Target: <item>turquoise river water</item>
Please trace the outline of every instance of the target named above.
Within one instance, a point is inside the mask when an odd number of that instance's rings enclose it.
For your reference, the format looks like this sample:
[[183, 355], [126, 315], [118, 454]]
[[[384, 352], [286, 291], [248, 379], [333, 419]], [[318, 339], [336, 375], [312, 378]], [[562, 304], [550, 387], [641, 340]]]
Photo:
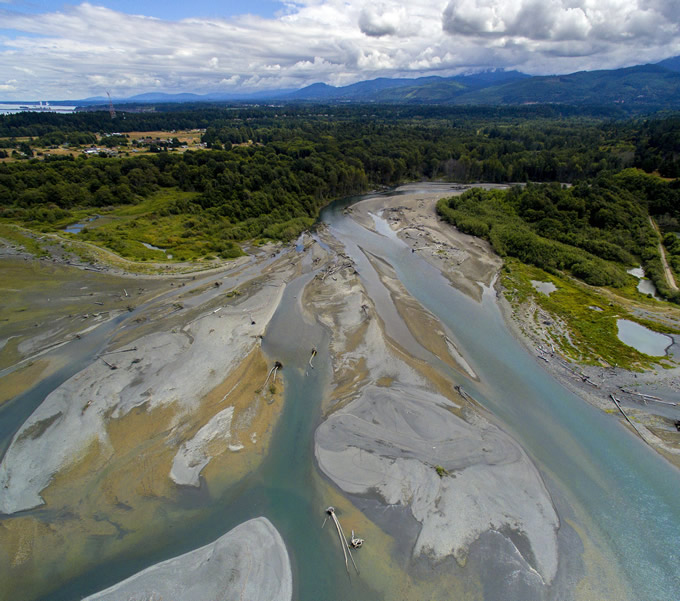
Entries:
[[[391, 263], [407, 290], [451, 329], [466, 358], [480, 377], [479, 384], [460, 374], [449, 374], [496, 416], [505, 429], [521, 443], [537, 465], [557, 503], [598, 541], [599, 551], [615, 569], [631, 601], [674, 601], [680, 598], [680, 472], [627, 431], [618, 422], [567, 391], [538, 365], [508, 330], [490, 289], [480, 304], [454, 289], [444, 278], [386, 229], [378, 233], [368, 231], [342, 212], [356, 198], [334, 203], [321, 216], [357, 263], [362, 278], [375, 279], [360, 247]], [[264, 515], [277, 527], [288, 547], [293, 567], [294, 599], [301, 601], [369, 601], [380, 598], [370, 587], [370, 576], [349, 578], [337, 558], [338, 551], [320, 531], [326, 500], [317, 497], [314, 481], [319, 478], [314, 459], [313, 435], [320, 419], [320, 404], [329, 380], [328, 333], [318, 325], [307, 323], [298, 312], [298, 299], [311, 273], [289, 284], [262, 346], [269, 356], [283, 361], [286, 386], [285, 408], [275, 432], [268, 457], [256, 471], [215, 499], [204, 491], [189, 492], [176, 502], [200, 509], [200, 517], [173, 525], [166, 534], [114, 563], [92, 569], [46, 595], [42, 601], [71, 601], [102, 589], [150, 565], [208, 543], [249, 518]], [[46, 393], [82, 366], [92, 347], [77, 355], [73, 365], [26, 395], [23, 400], [37, 404]], [[26, 415], [17, 409], [17, 402], [0, 409], [0, 451]], [[313, 370], [306, 369], [311, 346], [320, 350]], [[95, 340], [105, 344], [105, 330]]]

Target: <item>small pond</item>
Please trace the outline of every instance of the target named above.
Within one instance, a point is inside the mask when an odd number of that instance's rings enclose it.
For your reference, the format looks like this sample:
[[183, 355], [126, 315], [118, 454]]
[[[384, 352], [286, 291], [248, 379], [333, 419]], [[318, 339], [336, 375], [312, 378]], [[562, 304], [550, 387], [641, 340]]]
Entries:
[[96, 220], [99, 216], [94, 216], [90, 218], [83, 221], [71, 224], [65, 227], [63, 231], [68, 233], [72, 233], [77, 234], [81, 232], [83, 228], [87, 227], [90, 223]]
[[157, 250], [162, 252], [166, 252], [165, 249], [161, 248], [145, 242], [141, 242], [142, 245], [146, 248], [152, 250]]
[[617, 322], [619, 339], [625, 344], [632, 347], [641, 352], [651, 356], [662, 356], [666, 354], [666, 349], [674, 342], [670, 336], [653, 331], [635, 322], [621, 318]]
[[640, 279], [637, 287], [638, 291], [645, 295], [649, 294], [658, 299], [657, 292], [654, 284], [650, 280], [646, 279]]
[[539, 281], [535, 280], [531, 280], [531, 283], [535, 290], [539, 292], [548, 296], [553, 292], [557, 291], [557, 287], [551, 282]]
[[645, 278], [645, 274], [644, 270], [640, 265], [640, 267], [628, 269], [627, 273], [639, 279], [637, 290], [641, 293], [647, 295], [651, 295], [658, 300], [657, 292], [654, 284], [649, 279]]
[[150, 250], [157, 250], [165, 253], [167, 258], [168, 259], [172, 259], [173, 255], [166, 250], [168, 249], [161, 248], [145, 242], [141, 242], [142, 245], [146, 248]]

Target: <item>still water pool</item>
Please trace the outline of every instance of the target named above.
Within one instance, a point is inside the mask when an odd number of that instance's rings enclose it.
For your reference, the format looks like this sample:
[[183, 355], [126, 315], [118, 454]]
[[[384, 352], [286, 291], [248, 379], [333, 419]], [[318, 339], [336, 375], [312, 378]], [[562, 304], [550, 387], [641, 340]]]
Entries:
[[640, 352], [652, 356], [664, 356], [668, 347], [673, 344], [673, 340], [670, 336], [656, 332], [637, 323], [626, 319], [617, 319], [618, 334], [618, 338], [625, 344], [634, 348]]

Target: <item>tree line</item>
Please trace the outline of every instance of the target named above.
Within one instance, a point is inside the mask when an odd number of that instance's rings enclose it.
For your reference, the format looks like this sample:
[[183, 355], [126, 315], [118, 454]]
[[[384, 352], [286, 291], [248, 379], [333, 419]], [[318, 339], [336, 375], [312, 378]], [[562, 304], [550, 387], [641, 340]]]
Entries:
[[[466, 231], [495, 237], [499, 252], [533, 253], [538, 247], [537, 236], [553, 245], [537, 250], [540, 257], [555, 252], [555, 268], [568, 268], [594, 283], [597, 271], [610, 285], [620, 281], [616, 267], [644, 254], [647, 231], [642, 223], [640, 197], [661, 223], [676, 218], [677, 195], [674, 186], [639, 177], [625, 168], [639, 165], [651, 170], [674, 165], [675, 116], [627, 122], [605, 120], [600, 115], [563, 107], [383, 107], [379, 106], [323, 107], [203, 107], [192, 110], [175, 107], [165, 112], [128, 114], [113, 121], [106, 112], [86, 112], [67, 115], [28, 113], [0, 116], [0, 148], [20, 144], [25, 151], [40, 144], [90, 144], [97, 133], [109, 146], [128, 142], [123, 132], [200, 128], [209, 150], [177, 152], [171, 144], [144, 155], [117, 158], [56, 156], [0, 163], [0, 216], [38, 228], [65, 221], [74, 209], [134, 205], [162, 190], [175, 189], [192, 195], [169, 196], [159, 213], [190, 218], [197, 236], [202, 226], [213, 237], [237, 242], [261, 236], [289, 240], [315, 220], [321, 207], [332, 199], [411, 180], [436, 179], [463, 182], [572, 182], [573, 188], [528, 186], [508, 194], [503, 206], [514, 208], [487, 220], [477, 213], [482, 208], [491, 212], [490, 195], [484, 194], [468, 205], [449, 206]], [[667, 124], [672, 135], [662, 133]], [[17, 135], [30, 138], [16, 142]]]
[[[437, 209], [441, 216], [464, 232], [487, 239], [500, 256], [512, 256], [550, 272], [567, 270], [590, 285], [621, 287], [627, 283], [626, 270], [641, 263], [662, 296], [680, 303], [680, 295], [669, 288], [665, 279], [656, 233], [649, 220], [650, 215], [657, 217], [662, 224], [670, 228], [677, 227], [680, 209], [680, 186], [675, 182], [668, 182], [635, 169], [629, 169], [616, 174], [603, 174], [596, 178], [582, 181], [569, 187], [554, 183], [516, 186], [506, 191], [473, 189], [460, 196], [439, 201]], [[665, 240], [674, 257], [675, 264], [680, 267], [680, 243], [674, 233], [668, 233]]]

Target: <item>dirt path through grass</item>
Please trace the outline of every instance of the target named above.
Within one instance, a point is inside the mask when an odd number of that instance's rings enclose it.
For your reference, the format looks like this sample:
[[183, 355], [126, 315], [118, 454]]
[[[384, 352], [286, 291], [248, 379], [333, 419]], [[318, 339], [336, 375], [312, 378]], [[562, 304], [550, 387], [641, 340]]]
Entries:
[[661, 234], [659, 229], [656, 223], [650, 215], [649, 219], [652, 226], [655, 230], [659, 239], [659, 249], [663, 264], [666, 279], [669, 286], [673, 291], [677, 291], [678, 287], [676, 283], [672, 272], [668, 264], [664, 247], [663, 247]]

